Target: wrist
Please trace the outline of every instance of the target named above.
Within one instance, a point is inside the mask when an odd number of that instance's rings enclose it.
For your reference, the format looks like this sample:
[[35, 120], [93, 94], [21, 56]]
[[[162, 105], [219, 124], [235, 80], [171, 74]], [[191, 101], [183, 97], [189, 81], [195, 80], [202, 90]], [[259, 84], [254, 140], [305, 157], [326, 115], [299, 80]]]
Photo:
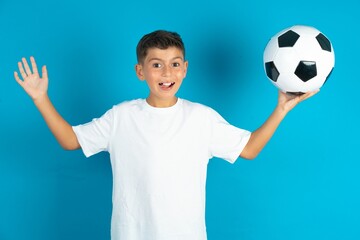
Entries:
[[274, 111], [274, 113], [278, 115], [283, 118], [284, 117], [286, 116], [289, 111], [289, 110], [284, 107], [280, 105], [277, 105]]
[[33, 101], [36, 106], [40, 106], [41, 105], [45, 102], [49, 100], [49, 98], [47, 94], [48, 93], [44, 93], [33, 99]]

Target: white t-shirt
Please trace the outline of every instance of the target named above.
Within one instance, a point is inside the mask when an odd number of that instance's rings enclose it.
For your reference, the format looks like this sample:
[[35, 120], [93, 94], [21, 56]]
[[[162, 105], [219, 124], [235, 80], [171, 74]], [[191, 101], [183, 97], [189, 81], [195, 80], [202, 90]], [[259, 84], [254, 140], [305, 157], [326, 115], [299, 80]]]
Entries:
[[86, 124], [73, 127], [84, 154], [88, 157], [101, 151], [108, 151], [110, 155], [113, 174], [113, 206], [111, 228], [111, 240], [206, 240], [205, 213], [205, 195], [206, 177], [208, 160], [213, 157], [220, 157], [232, 163], [236, 160], [248, 141], [250, 132], [235, 127], [227, 123], [218, 113], [206, 106], [179, 99], [174, 106], [167, 108], [153, 108], [143, 98], [116, 105], [101, 117]]

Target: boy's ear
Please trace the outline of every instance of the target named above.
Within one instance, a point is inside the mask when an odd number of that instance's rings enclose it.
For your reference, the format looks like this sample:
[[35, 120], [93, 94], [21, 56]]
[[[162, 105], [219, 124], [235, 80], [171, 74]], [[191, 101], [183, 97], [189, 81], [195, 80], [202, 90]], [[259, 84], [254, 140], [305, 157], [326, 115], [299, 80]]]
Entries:
[[145, 78], [143, 74], [143, 67], [142, 65], [138, 63], [138, 64], [135, 65], [135, 68], [136, 74], [140, 81], [141, 79], [141, 81], [145, 80]]
[[185, 68], [184, 66], [184, 79], [186, 77], [188, 66], [188, 61], [185, 61], [184, 64]]

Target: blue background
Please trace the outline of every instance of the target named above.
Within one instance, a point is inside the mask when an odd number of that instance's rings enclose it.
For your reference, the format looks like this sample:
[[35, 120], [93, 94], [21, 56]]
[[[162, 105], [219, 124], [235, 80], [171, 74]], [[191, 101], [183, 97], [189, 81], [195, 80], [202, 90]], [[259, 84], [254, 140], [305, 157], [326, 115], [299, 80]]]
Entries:
[[317, 239], [360, 239], [360, 191], [359, 158], [357, 152], [359, 131], [358, 122], [360, 111], [358, 101], [360, 82], [358, 76], [359, 36], [359, 2], [346, 0], [335, 3], [331, 1], [242, 1], [234, 0], [212, 1], [153, 1], [77, 0], [48, 1], [0, 0], [0, 7], [0, 209], [0, 240], [34, 239], [38, 240], [109, 239], [111, 208], [112, 175], [107, 153], [102, 153], [87, 159], [78, 151], [70, 152], [62, 150], [52, 136], [30, 99], [12, 78], [21, 57], [35, 56], [39, 66], [47, 64], [50, 80], [49, 95], [60, 113], [73, 125], [84, 123], [102, 114], [113, 105], [124, 100], [148, 96], [147, 84], [137, 80], [134, 70], [136, 44], [143, 34], [160, 28], [180, 32], [186, 45], [189, 73], [179, 93], [180, 97], [208, 105], [220, 112], [230, 123], [253, 131], [262, 124], [277, 104], [277, 90], [265, 77], [262, 64], [263, 50], [271, 36], [284, 28], [297, 24], [311, 25], [317, 28], [330, 38], [335, 49], [336, 65], [331, 77], [318, 95], [302, 103], [287, 116], [270, 142], [255, 161], [239, 160], [233, 165], [218, 159], [211, 160], [208, 170], [207, 195], [207, 226], [209, 240], [226, 239], [262, 240]]

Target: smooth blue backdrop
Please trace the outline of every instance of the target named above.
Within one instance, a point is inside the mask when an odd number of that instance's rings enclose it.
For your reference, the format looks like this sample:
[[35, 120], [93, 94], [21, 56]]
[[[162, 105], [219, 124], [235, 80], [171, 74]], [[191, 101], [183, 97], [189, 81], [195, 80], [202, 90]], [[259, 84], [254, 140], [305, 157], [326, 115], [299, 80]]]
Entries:
[[218, 159], [211, 160], [208, 170], [207, 195], [207, 225], [209, 240], [227, 239], [246, 240], [360, 239], [360, 192], [359, 157], [357, 153], [359, 130], [359, 98], [360, 80], [358, 75], [359, 41], [359, 2], [354, 0], [330, 1], [262, 1], [256, 0], [242, 1], [234, 0], [212, 1], [157, 1], [73, 0], [51, 1], [0, 0], [0, 240], [46, 240], [109, 239], [111, 207], [112, 176], [108, 156], [105, 152], [87, 159], [78, 151], [67, 153], [58, 146], [30, 99], [12, 78], [21, 57], [35, 55], [39, 65], [47, 64], [50, 78], [49, 94], [60, 113], [72, 124], [84, 123], [102, 114], [113, 105], [125, 100], [147, 96], [146, 84], [137, 80], [134, 70], [136, 44], [143, 34], [158, 29], [178, 31], [186, 42], [187, 57], [190, 62], [188, 75], [179, 93], [180, 97], [206, 104], [217, 110], [232, 124], [251, 130], [260, 126], [276, 105], [277, 91], [266, 79], [262, 64], [263, 49], [271, 36], [286, 27], [297, 24], [311, 25], [319, 29], [330, 38], [335, 48], [336, 66], [332, 76], [319, 94], [300, 105], [288, 115], [271, 141], [255, 161], [239, 160], [233, 165]]

